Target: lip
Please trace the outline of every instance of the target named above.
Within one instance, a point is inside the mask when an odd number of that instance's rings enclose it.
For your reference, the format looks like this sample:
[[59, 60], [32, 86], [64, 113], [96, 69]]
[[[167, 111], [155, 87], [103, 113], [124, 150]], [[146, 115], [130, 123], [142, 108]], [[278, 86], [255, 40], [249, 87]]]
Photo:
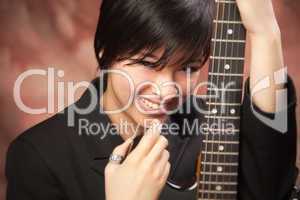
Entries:
[[143, 97], [137, 97], [137, 99], [136, 99], [138, 104], [140, 108], [142, 108], [143, 111], [147, 113], [146, 114], [164, 115], [166, 114], [164, 110], [161, 108], [155, 109], [151, 108], [144, 104], [145, 103], [141, 100], [144, 99], [151, 102], [152, 103], [159, 105], [160, 105], [159, 103], [155, 103], [155, 102], [150, 100], [150, 99]]
[[161, 102], [159, 97], [155, 98], [151, 98], [145, 97], [142, 95], [141, 95], [137, 97], [142, 98], [143, 98], [151, 102], [151, 103], [160, 105], [161, 103]]

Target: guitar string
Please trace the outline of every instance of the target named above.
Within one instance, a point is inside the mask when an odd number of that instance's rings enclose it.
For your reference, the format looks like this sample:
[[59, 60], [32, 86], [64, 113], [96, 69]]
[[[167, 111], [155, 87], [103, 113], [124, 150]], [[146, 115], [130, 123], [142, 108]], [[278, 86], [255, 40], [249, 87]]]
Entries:
[[[220, 124], [221, 118], [217, 119], [216, 117], [218, 113], [219, 116], [222, 116], [222, 114], [218, 108], [217, 104], [215, 104], [215, 110], [218, 112], [216, 112], [213, 120], [215, 121], [213, 122], [217, 124], [217, 129], [219, 129], [219, 130], [213, 131], [213, 141], [218, 141], [217, 145], [214, 144], [216, 143], [213, 143], [212, 148], [212, 152], [216, 151], [217, 153], [220, 145], [220, 138], [221, 134], [220, 129], [222, 127], [218, 127]], [[221, 41], [219, 42], [216, 41], [217, 44], [218, 42], [219, 53], [219, 57], [227, 56], [226, 55], [227, 42], [225, 48], [225, 53], [223, 56], [222, 47], [223, 45]], [[222, 16], [221, 21], [225, 20], [226, 16], [226, 3], [221, 3], [222, 5]], [[225, 23], [222, 23], [220, 32], [220, 36], [217, 38], [215, 39], [223, 39], [224, 35], [223, 34]], [[219, 85], [222, 85], [222, 81], [219, 79], [223, 79], [217, 74], [216, 73], [217, 82], [216, 80], [216, 85], [219, 89]], [[218, 59], [217, 62], [218, 62], [217, 67], [217, 71], [215, 72], [219, 73], [220, 72], [221, 64], [221, 59]], [[218, 182], [221, 175], [215, 175], [215, 180], [213, 181], [218, 183]], [[219, 163], [219, 158], [220, 158], [219, 154], [213, 156], [216, 158], [216, 163]], [[213, 193], [214, 198], [215, 200], [218, 196], [218, 194], [217, 193]], [[216, 184], [215, 186], [214, 184], [214, 190], [217, 190], [216, 186], [220, 184]], [[217, 103], [219, 99], [215, 99], [215, 103]], [[217, 169], [218, 165], [216, 165], [215, 168]], [[218, 140], [217, 137], [218, 137], [219, 137]], [[214, 161], [214, 159], [211, 160]], [[224, 83], [224, 78], [223, 81]], [[215, 171], [218, 172], [217, 170]]]
[[[245, 57], [245, 43], [242, 43], [238, 45], [240, 47], [236, 49], [236, 54], [238, 57], [240, 53], [243, 56], [241, 57]], [[243, 75], [244, 69], [244, 61], [238, 61], [238, 67], [236, 67], [237, 73], [242, 73]], [[238, 14], [237, 15], [238, 18], [241, 22], [241, 19], [238, 8], [239, 7], [235, 6], [235, 10], [234, 15]], [[242, 25], [238, 25], [238, 32], [237, 36], [239, 36], [240, 37], [243, 32], [241, 34], [241, 28], [243, 31], [243, 29]], [[242, 90], [243, 86], [243, 78], [245, 77], [241, 76], [239, 81], [241, 81], [242, 82], [238, 82]], [[239, 103], [241, 103], [242, 92], [237, 94], [241, 95], [239, 97], [238, 95]], [[235, 136], [238, 138], [238, 143], [240, 138], [240, 136], [239, 132], [236, 133], [239, 135]], [[240, 119], [238, 125], [237, 129], [240, 130]], [[239, 117], [240, 115], [240, 110], [241, 108], [240, 106], [238, 112], [239, 110]], [[239, 159], [239, 154], [238, 157], [237, 162], [238, 164]], [[243, 34], [243, 39], [247, 39], [244, 36]], [[238, 149], [236, 150], [239, 150], [239, 142], [238, 144]], [[238, 169], [238, 165], [237, 166], [237, 171]], [[238, 182], [238, 178], [236, 181]], [[236, 18], [236, 17], [237, 16], [233, 17]], [[237, 99], [237, 97], [234, 98]], [[230, 145], [233, 146], [233, 144]], [[233, 147], [230, 148], [233, 149]], [[240, 51], [242, 52], [239, 52]]]
[[[213, 169], [212, 165], [209, 165], [209, 170], [208, 189], [208, 197], [209, 199], [212, 195], [214, 199], [216, 195], [215, 193], [211, 193], [210, 191], [215, 189], [216, 188], [211, 188], [213, 184], [211, 184], [211, 180], [213, 176], [217, 180], [218, 175], [213, 175], [212, 170]], [[222, 52], [222, 49], [220, 44], [215, 40], [215, 47], [217, 52], [214, 56], [219, 55], [217, 56], [221, 56]], [[211, 145], [211, 149], [208, 150], [211, 152], [210, 158], [210, 161], [214, 161], [215, 156], [213, 153], [216, 145], [213, 142]], [[212, 79], [216, 79], [215, 82], [213, 80], [212, 83], [215, 83], [218, 89], [219, 81], [219, 76], [215, 75], [211, 75]], [[224, 17], [224, 4], [218, 1], [219, 7], [221, 7], [221, 11], [222, 15], [220, 19], [222, 20]], [[214, 73], [217, 68], [217, 73], [219, 70], [220, 64], [220, 60], [217, 60], [216, 65], [216, 67], [214, 64], [212, 72]], [[216, 32], [216, 37], [213, 39], [218, 39], [218, 32], [219, 30], [221, 34], [222, 33], [224, 24], [222, 22], [221, 24], [221, 29], [219, 25], [218, 27], [222, 30], [217, 29]], [[215, 141], [215, 133], [213, 130], [209, 132], [212, 141]], [[216, 114], [218, 113], [212, 113], [212, 124], [215, 124], [216, 120]], [[214, 103], [218, 102], [217, 101], [217, 98], [213, 98]], [[213, 107], [216, 111], [217, 107], [218, 106], [214, 105]], [[212, 128], [214, 127], [209, 127], [209, 129]], [[221, 6], [222, 4], [222, 8]]]
[[[207, 159], [207, 155], [206, 152], [208, 147], [209, 131], [208, 129], [208, 133], [205, 133], [205, 138], [206, 140], [205, 145], [205, 149], [204, 158], [203, 160], [206, 164]], [[213, 9], [217, 12], [213, 14], [216, 16], [216, 20], [220, 19], [219, 18], [219, 1], [216, 1], [216, 11], [215, 8]], [[201, 184], [201, 199], [203, 198], [205, 194], [204, 195], [205, 188], [205, 184]], [[209, 91], [208, 89], [207, 93], [209, 96], [209, 101], [208, 99], [209, 104], [208, 106], [208, 110], [210, 113], [210, 109], [211, 95]], [[216, 44], [214, 41], [213, 45], [212, 54], [214, 57], [216, 49]], [[217, 25], [219, 24], [215, 23], [214, 28], [214, 34], [216, 38], [216, 36], [218, 27]], [[202, 174], [202, 178], [203, 183], [205, 183], [207, 175], [206, 174]], [[210, 60], [212, 61], [210, 67], [213, 71], [214, 67], [214, 59]], [[205, 163], [203, 167], [203, 172], [207, 171], [206, 170], [206, 165]], [[209, 117], [206, 121], [209, 125], [209, 120], [210, 120]], [[197, 191], [197, 196], [199, 196], [199, 191]], [[201, 174], [201, 170], [202, 172], [201, 168], [200, 169], [200, 176]], [[213, 77], [209, 76], [210, 79], [213, 79], [211, 78]], [[213, 80], [208, 80], [209, 82]], [[200, 167], [201, 167], [201, 162], [200, 163]], [[199, 182], [198, 184], [200, 184]]]
[[[227, 133], [222, 129], [226, 129], [226, 127], [223, 127], [223, 124], [219, 127], [221, 131], [219, 137], [219, 144], [218, 149], [221, 145], [221, 137], [223, 137], [225, 142], [226, 140], [227, 142]], [[228, 44], [227, 40], [228, 40], [229, 35], [226, 31], [228, 31], [229, 25], [229, 23], [226, 23], [225, 35], [226, 35], [225, 40], [226, 45], [225, 46], [225, 50], [224, 57], [228, 56], [227, 54]], [[222, 20], [230, 20], [231, 12], [231, 5], [233, 4], [228, 4], [224, 3], [224, 7], [227, 6], [225, 10], [226, 10], [227, 14], [226, 18]], [[226, 116], [228, 112], [227, 113], [228, 106], [222, 105], [220, 107], [221, 116]], [[225, 75], [225, 62], [227, 65], [227, 63], [224, 59], [223, 64], [223, 83], [227, 82], [225, 80], [228, 77], [226, 76]], [[220, 180], [222, 184], [224, 185], [220, 184], [222, 187], [222, 191], [225, 186], [224, 183], [225, 175], [223, 176], [221, 176], [221, 180]], [[229, 102], [226, 99], [228, 99], [228, 96], [225, 90], [224, 89], [225, 94], [225, 104], [227, 102]], [[226, 163], [226, 155], [223, 155], [223, 162]], [[222, 172], [226, 171], [225, 169], [226, 167], [221, 165], [219, 166], [222, 166]], [[224, 199], [224, 193], [221, 193], [221, 199]], [[218, 156], [217, 163], [220, 163], [219, 154]], [[220, 39], [223, 39], [223, 36], [224, 30], [222, 30], [222, 38]], [[223, 99], [221, 99], [221, 103], [224, 103], [223, 101], [224, 101]], [[223, 110], [223, 106], [225, 107], [225, 108], [224, 112], [222, 112]], [[224, 143], [224, 150], [226, 151], [225, 149], [226, 145]], [[225, 124], [227, 124], [227, 121], [225, 121]], [[220, 73], [221, 71], [222, 70], [218, 71]], [[228, 82], [229, 84], [230, 82], [230, 81]], [[229, 11], [228, 9], [229, 7]]]
[[[234, 57], [239, 55], [239, 51], [238, 47], [234, 48], [235, 46], [233, 45], [237, 43], [233, 42], [232, 42], [231, 46], [231, 50], [230, 57]], [[231, 69], [230, 67], [230, 74], [236, 74], [238, 68], [237, 66], [239, 65], [234, 65], [234, 61], [232, 59], [230, 62]], [[230, 102], [235, 102], [237, 99], [237, 94], [240, 92], [233, 92], [228, 99], [231, 99]], [[236, 10], [237, 6], [236, 2], [233, 6], [233, 16], [232, 20], [235, 21], [236, 19], [236, 14], [238, 11]], [[237, 159], [235, 162], [235, 155], [231, 155], [233, 156], [229, 156], [228, 162], [230, 163], [234, 163], [239, 160]], [[237, 134], [238, 133], [234, 132], [230, 134], [231, 141], [235, 141], [236, 137], [235, 134]], [[237, 84], [238, 83], [237, 78], [232, 75], [228, 77], [230, 77], [230, 83], [232, 80], [233, 79], [235, 84]], [[229, 171], [230, 173], [235, 172], [237, 172], [234, 166], [229, 166]], [[230, 152], [233, 152], [233, 145], [237, 145], [235, 144], [230, 144], [228, 145]], [[237, 181], [237, 177], [235, 176], [233, 176], [234, 178], [231, 177], [230, 182], [235, 182]], [[234, 24], [231, 26], [235, 27], [231, 30], [236, 31], [237, 31], [237, 26], [239, 27], [240, 25], [236, 25]], [[233, 120], [232, 122], [234, 126], [233, 127], [234, 131], [236, 128], [236, 121]], [[230, 186], [234, 188], [234, 191], [237, 191], [237, 188], [234, 186]], [[234, 37], [234, 31], [233, 34], [233, 40], [237, 38]], [[237, 198], [236, 194], [234, 194], [232, 195], [236, 197], [234, 198]], [[230, 108], [228, 113], [230, 113], [231, 115]], [[236, 114], [236, 110], [233, 114], [233, 115]], [[238, 34], [235, 36], [239, 36], [239, 31]], [[235, 106], [233, 109], [237, 110], [236, 109]], [[237, 53], [235, 54], [234, 52], [236, 51]]]
[[[236, 4], [230, 4], [229, 7], [228, 18], [230, 21], [231, 13], [231, 9], [230, 5], [233, 5], [233, 20], [237, 19], [236, 18], [237, 9]], [[235, 84], [236, 83], [238, 83], [238, 80], [236, 80], [238, 77], [229, 76], [224, 77], [225, 72], [225, 68], [223, 68], [223, 83], [225, 83], [225, 81], [226, 77], [229, 77], [229, 83], [233, 80], [231, 79], [235, 79]], [[234, 48], [234, 42], [231, 42], [231, 55], [229, 55], [229, 57], [233, 57], [234, 55], [235, 49], [236, 49], [238, 53], [240, 49], [236, 48]], [[220, 147], [221, 137], [221, 136], [225, 137], [225, 141], [227, 141], [227, 132], [223, 132], [222, 133], [223, 129], [220, 130], [222, 130], [220, 135], [219, 136], [219, 145]], [[231, 99], [236, 100], [238, 97], [238, 93], [234, 93], [234, 95], [226, 96], [226, 99]], [[230, 74], [232, 74], [232, 71], [233, 71], [235, 75], [237, 72], [235, 68], [233, 69], [232, 70], [233, 65], [233, 60], [230, 60], [230, 66], [231, 66], [230, 70]], [[229, 113], [231, 113], [229, 107], [226, 108], [224, 113], [222, 112], [221, 114], [222, 116], [225, 112], [225, 117], [226, 115], [230, 116]], [[229, 34], [226, 34], [226, 42], [225, 55], [223, 56], [228, 56], [227, 54], [227, 49], [228, 51], [227, 44]], [[240, 27], [242, 26], [238, 26], [238, 37], [240, 34]], [[230, 152], [234, 152], [231, 150], [233, 149], [232, 146], [234, 144], [231, 144], [230, 147]], [[230, 170], [231, 173], [233, 168], [235, 167], [232, 166], [228, 167]], [[217, 157], [217, 163], [219, 163], [219, 154]], [[225, 30], [228, 30], [229, 25], [227, 22], [227, 29]], [[224, 194], [224, 193], [221, 194], [223, 200]], [[225, 162], [226, 162], [225, 158], [227, 157], [223, 156]], [[223, 26], [222, 29], [221, 33], [223, 34]], [[225, 62], [224, 60], [223, 67], [225, 66]], [[226, 100], [225, 102], [230, 102]], [[231, 163], [233, 161], [230, 159]], [[232, 157], [228, 156], [230, 157], [229, 158], [234, 158]], [[220, 38], [223, 39], [223, 37]], [[238, 54], [235, 55], [238, 56]], [[220, 72], [219, 69], [218, 72]], [[233, 170], [236, 171], [236, 170], [237, 169]], [[232, 102], [234, 101], [229, 101]], [[235, 114], [237, 113], [232, 113]]]
[[[243, 73], [244, 64], [243, 61], [236, 61], [231, 60], [230, 62], [232, 67], [230, 69], [230, 73], [233, 74], [238, 74]], [[244, 51], [244, 45], [237, 42], [237, 46], [238, 47], [234, 48], [234, 42], [232, 42], [231, 47], [231, 53], [230, 57], [240, 56]], [[231, 82], [232, 78], [236, 84], [238, 84], [239, 88], [243, 87], [242, 86], [241, 83], [243, 83], [243, 77], [235, 76], [229, 76]], [[237, 20], [241, 21], [241, 19], [239, 15], [239, 11], [237, 5], [235, 4], [233, 8], [233, 20]], [[236, 92], [231, 95], [232, 99], [236, 101], [238, 99], [240, 104], [241, 98], [241, 94], [240, 92]], [[239, 143], [238, 144], [234, 144], [230, 144], [230, 152], [233, 152], [234, 150], [238, 151], [239, 149]], [[237, 25], [233, 24], [233, 26], [238, 26], [233, 29], [237, 29], [237, 35], [235, 36], [241, 36], [241, 31], [242, 25]], [[237, 165], [239, 160], [239, 156], [238, 154], [236, 160], [234, 160], [234, 156], [231, 156], [229, 162], [232, 163], [237, 163]], [[239, 131], [235, 132], [233, 132], [232, 136], [233, 138], [238, 140], [238, 143], [239, 141]], [[237, 166], [230, 166], [230, 172], [237, 172], [238, 168], [238, 164]], [[234, 129], [240, 129], [240, 121], [238, 120], [235, 124]], [[238, 111], [238, 115], [240, 116], [240, 106], [238, 110], [234, 107], [235, 110], [234, 115]], [[238, 177], [235, 177], [235, 182], [238, 183]], [[238, 184], [234, 185], [235, 191], [237, 191], [237, 185]], [[238, 146], [234, 149], [234, 145]], [[231, 113], [230, 110], [229, 113]], [[239, 39], [241, 38], [236, 38]], [[235, 61], [235, 65], [234, 64]]]

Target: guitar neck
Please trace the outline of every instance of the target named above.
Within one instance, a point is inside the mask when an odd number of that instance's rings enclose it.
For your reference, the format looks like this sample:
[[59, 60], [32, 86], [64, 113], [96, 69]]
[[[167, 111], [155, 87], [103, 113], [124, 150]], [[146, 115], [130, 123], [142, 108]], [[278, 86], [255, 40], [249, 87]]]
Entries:
[[240, 107], [241, 103], [243, 87], [245, 36], [245, 32], [235, 0], [216, 0], [214, 26], [214, 30], [211, 45], [210, 63], [208, 80], [210, 84], [207, 89], [207, 94], [208, 98], [206, 102], [209, 113], [205, 115], [207, 126], [200, 157], [198, 180], [199, 181], [198, 194], [198, 199], [204, 200], [213, 199], [237, 199], [238, 164], [239, 148]]

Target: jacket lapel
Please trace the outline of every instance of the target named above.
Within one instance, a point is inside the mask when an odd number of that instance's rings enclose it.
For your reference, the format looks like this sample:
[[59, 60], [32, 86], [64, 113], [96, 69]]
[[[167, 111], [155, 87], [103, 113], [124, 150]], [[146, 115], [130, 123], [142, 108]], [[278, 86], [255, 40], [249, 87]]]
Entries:
[[[100, 105], [101, 104], [97, 103], [94, 109], [90, 112], [86, 114], [82, 114], [77, 112], [75, 114], [75, 121], [74, 126], [76, 133], [82, 133], [79, 138], [82, 140], [89, 155], [90, 165], [91, 169], [102, 175], [104, 174], [104, 170], [107, 163], [110, 155], [115, 147], [124, 142], [121, 136], [115, 132], [114, 133], [115, 129], [112, 129], [112, 124], [109, 118], [105, 113], [101, 112]], [[86, 89], [81, 97], [74, 105], [78, 108], [87, 108], [91, 101], [93, 96], [97, 96], [97, 101], [100, 102], [100, 97], [99, 84], [102, 83], [101, 78], [102, 77], [98, 77], [92, 81], [89, 87], [95, 87], [92, 89]], [[87, 128], [80, 131], [81, 126], [79, 123], [84, 120], [89, 125], [97, 126], [99, 128], [96, 134], [89, 132], [94, 129]]]

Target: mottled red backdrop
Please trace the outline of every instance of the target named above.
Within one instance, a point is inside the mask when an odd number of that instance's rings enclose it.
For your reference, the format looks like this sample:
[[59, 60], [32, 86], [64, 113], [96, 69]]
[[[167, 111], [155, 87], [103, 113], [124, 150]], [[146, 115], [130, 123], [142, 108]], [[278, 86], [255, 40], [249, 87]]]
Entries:
[[[5, 198], [5, 179], [4, 174], [5, 156], [8, 145], [16, 136], [26, 129], [43, 120], [49, 117], [49, 115], [29, 115], [19, 110], [16, 106], [13, 100], [13, 86], [18, 75], [28, 69], [53, 67], [56, 69], [63, 69], [65, 73], [65, 77], [55, 80], [71, 80], [75, 82], [85, 80], [90, 81], [97, 75], [96, 71], [97, 67], [93, 52], [93, 36], [96, 25], [101, 0], [91, 0], [87, 1], [81, 0], [72, 1], [62, 0], [49, 0], [37, 1], [25, 0], [21, 1], [17, 0], [0, 0], [0, 20], [1, 24], [0, 41], [0, 109], [1, 113], [0, 128], [0, 200]], [[300, 64], [299, 60], [300, 50], [300, 2], [297, 0], [274, 0], [275, 9], [281, 29], [282, 33], [285, 61], [289, 69], [289, 72], [296, 84], [299, 99], [300, 73]], [[35, 76], [27, 79], [22, 86], [22, 99], [28, 106], [36, 108], [47, 106], [47, 77]], [[81, 89], [76, 96], [79, 97], [82, 91]], [[206, 77], [204, 69], [202, 78]], [[299, 106], [297, 112], [299, 116], [300, 113]], [[298, 118], [298, 128], [300, 123]]]

